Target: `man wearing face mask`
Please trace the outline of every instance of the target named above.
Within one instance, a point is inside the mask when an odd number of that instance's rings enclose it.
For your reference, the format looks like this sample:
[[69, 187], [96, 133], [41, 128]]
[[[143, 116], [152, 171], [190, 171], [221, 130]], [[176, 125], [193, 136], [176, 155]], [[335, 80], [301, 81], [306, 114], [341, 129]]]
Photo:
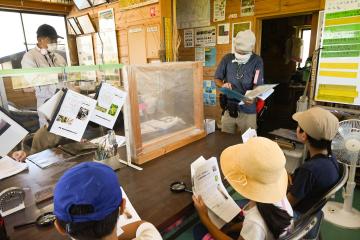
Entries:
[[[254, 48], [256, 40], [254, 33], [250, 30], [238, 32], [235, 41], [235, 54], [230, 53], [224, 56], [217, 69], [215, 75], [215, 81], [217, 86], [231, 89], [238, 92], [243, 95], [249, 90], [255, 89], [255, 87], [264, 83], [263, 76], [263, 62], [261, 57], [252, 52]], [[256, 118], [256, 100], [244, 100], [245, 104], [239, 105], [239, 102], [233, 99], [228, 99], [224, 101], [221, 100], [224, 109], [221, 121], [221, 127], [223, 132], [232, 133], [239, 131], [243, 133], [250, 127], [254, 129], [257, 129]]]
[[[66, 61], [60, 54], [56, 53], [57, 47], [57, 42], [58, 38], [64, 38], [59, 36], [58, 37], [56, 30], [52, 26], [45, 24], [38, 27], [37, 34], [37, 43], [36, 47], [28, 51], [23, 57], [21, 62], [22, 68], [31, 68], [54, 67], [61, 67], [66, 65]], [[60, 86], [54, 84], [48, 85], [35, 87], [35, 92], [37, 100], [37, 107], [39, 107], [48, 99], [55, 94], [56, 89]], [[40, 127], [41, 127], [47, 124], [47, 120], [42, 114], [38, 113], [39, 117]]]

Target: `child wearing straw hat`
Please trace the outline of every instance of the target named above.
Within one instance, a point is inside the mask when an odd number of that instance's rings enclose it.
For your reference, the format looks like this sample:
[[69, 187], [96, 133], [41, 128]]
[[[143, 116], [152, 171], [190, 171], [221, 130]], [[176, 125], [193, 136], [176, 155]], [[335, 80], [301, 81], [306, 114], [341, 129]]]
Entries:
[[[248, 204], [243, 208], [244, 220], [241, 227], [237, 230], [241, 232], [238, 239], [253, 240], [272, 239], [276, 239], [286, 234], [292, 225], [292, 221], [293, 211], [290, 204], [287, 199], [286, 195], [288, 179], [285, 164], [286, 160], [282, 151], [276, 143], [266, 138], [260, 137], [256, 137], [243, 144], [240, 144], [229, 147], [223, 151], [220, 158], [221, 168], [225, 177], [233, 188], [244, 197], [250, 200]], [[231, 239], [227, 234], [216, 227], [211, 221], [208, 215], [206, 207], [200, 196], [198, 197], [193, 196], [194, 204], [198, 212], [201, 221], [214, 239]]]

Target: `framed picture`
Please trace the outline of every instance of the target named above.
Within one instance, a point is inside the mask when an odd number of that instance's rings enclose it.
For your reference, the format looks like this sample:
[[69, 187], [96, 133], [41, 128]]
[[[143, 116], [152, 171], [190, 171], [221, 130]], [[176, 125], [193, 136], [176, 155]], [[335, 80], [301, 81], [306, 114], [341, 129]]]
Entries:
[[82, 9], [90, 8], [91, 6], [88, 0], [73, 0], [74, 3], [79, 10], [84, 10]]
[[111, 31], [115, 31], [115, 26], [114, 13], [113, 8], [109, 8], [98, 12], [99, 22], [99, 27], [98, 31], [100, 32]]
[[84, 15], [76, 18], [84, 34], [94, 33], [95, 31], [95, 29], [92, 22], [91, 22], [90, 18], [88, 14]]
[[92, 6], [96, 6], [109, 2], [108, 0], [89, 0], [92, 5]]
[[75, 18], [69, 18], [68, 20], [68, 24], [69, 23], [71, 28], [72, 28], [76, 35], [81, 35], [82, 33], [82, 32], [77, 23]]

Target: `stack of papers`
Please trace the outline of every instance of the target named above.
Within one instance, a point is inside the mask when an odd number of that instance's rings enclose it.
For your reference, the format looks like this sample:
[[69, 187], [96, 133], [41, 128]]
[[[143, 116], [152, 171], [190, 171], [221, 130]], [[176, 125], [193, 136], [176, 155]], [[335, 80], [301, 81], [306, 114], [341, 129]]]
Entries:
[[125, 199], [126, 203], [125, 210], [123, 214], [119, 216], [117, 224], [117, 236], [119, 236], [124, 232], [121, 227], [122, 227], [131, 223], [133, 223], [141, 220], [141, 219], [135, 209], [131, 203], [124, 190], [121, 187], [122, 193], [122, 198]]
[[228, 193], [222, 182], [219, 168], [217, 160], [214, 156], [208, 160], [205, 160], [205, 158], [201, 157], [195, 161], [191, 165], [191, 173], [193, 189], [194, 196], [201, 196], [204, 202], [208, 209], [209, 216], [211, 220], [219, 229], [232, 220], [234, 217], [238, 215], [240, 211], [239, 207]]
[[25, 163], [22, 163], [18, 162], [11, 158], [7, 156], [3, 156], [5, 157], [0, 157], [0, 180], [17, 174], [27, 169], [28, 167], [29, 166]]

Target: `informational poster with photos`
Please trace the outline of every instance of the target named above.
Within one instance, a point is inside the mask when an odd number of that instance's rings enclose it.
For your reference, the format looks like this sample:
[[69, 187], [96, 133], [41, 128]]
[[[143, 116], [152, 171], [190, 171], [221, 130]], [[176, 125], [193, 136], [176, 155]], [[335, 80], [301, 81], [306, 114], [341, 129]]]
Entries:
[[211, 80], [204, 80], [203, 83], [203, 100], [205, 105], [211, 106], [215, 106], [216, 104], [216, 86], [215, 81]]
[[216, 22], [220, 21], [224, 21], [226, 17], [225, 18], [226, 1], [227, 0], [214, 0], [214, 17], [213, 21]]
[[10, 116], [6, 110], [0, 107], [0, 156], [2, 157], [7, 155], [15, 146], [21, 142], [28, 133], [29, 132], [11, 117]]
[[195, 48], [195, 61], [203, 62], [203, 66], [205, 66], [205, 48], [199, 47], [201, 48]]
[[218, 25], [218, 29], [217, 44], [229, 44], [230, 40], [230, 23], [226, 23], [224, 24], [220, 24]]
[[195, 47], [212, 47], [216, 45], [216, 26], [213, 26], [209, 27], [199, 28], [195, 29]]
[[241, 22], [237, 23], [233, 23], [232, 30], [232, 53], [236, 52], [235, 51], [235, 42], [236, 36], [238, 32], [247, 30], [251, 30], [251, 22]]
[[107, 9], [98, 12], [99, 22], [99, 32], [114, 31], [116, 30], [115, 27], [114, 13], [113, 8], [109, 8], [111, 9]]
[[254, 15], [255, 5], [255, 0], [241, 0], [241, 16], [252, 16]]
[[194, 47], [194, 29], [185, 29], [184, 32], [184, 47], [187, 48]]
[[48, 128], [51, 133], [76, 141], [80, 141], [83, 135], [93, 113], [95, 109], [96, 104], [96, 100], [93, 99], [71, 90], [66, 90], [62, 100]]
[[103, 126], [107, 128], [112, 129], [120, 112], [121, 109], [125, 102], [127, 93], [107, 83], [102, 83], [97, 97], [97, 101], [95, 109], [92, 116], [90, 120], [93, 122]]
[[216, 48], [214, 47], [209, 47], [205, 48], [205, 66], [208, 67], [212, 67], [216, 65]]

